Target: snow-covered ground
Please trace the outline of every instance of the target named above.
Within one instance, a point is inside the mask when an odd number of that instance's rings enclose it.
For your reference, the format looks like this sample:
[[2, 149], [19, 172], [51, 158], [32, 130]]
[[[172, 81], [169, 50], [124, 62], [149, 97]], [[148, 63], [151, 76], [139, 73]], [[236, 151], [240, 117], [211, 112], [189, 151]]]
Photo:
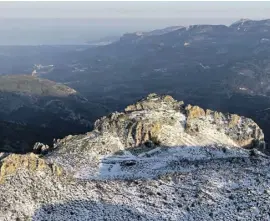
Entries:
[[147, 151], [138, 155], [134, 155], [128, 151], [121, 155], [114, 155], [104, 156], [101, 160], [100, 158], [99, 170], [93, 171], [92, 165], [86, 165], [81, 167], [76, 171], [74, 177], [82, 179], [107, 180], [108, 179], [143, 179], [156, 178], [157, 176], [172, 172], [184, 172], [191, 171], [195, 168], [189, 166], [197, 161], [209, 161], [213, 159], [225, 159], [238, 157], [243, 158], [248, 158], [250, 154], [249, 151], [241, 149], [211, 146], [207, 147], [191, 146], [184, 146], [182, 147], [158, 147], [149, 151]]
[[[20, 220], [75, 221], [99, 221], [103, 220], [114, 221], [158, 220], [162, 221], [169, 220], [175, 221], [186, 220], [270, 220], [269, 212], [270, 208], [270, 162], [267, 157], [259, 156], [250, 156], [247, 151], [240, 151], [228, 150], [224, 153], [218, 150], [208, 153], [202, 149], [202, 156], [193, 148], [184, 148], [180, 151], [183, 155], [182, 159], [172, 163], [176, 165], [172, 166], [179, 171], [169, 172], [152, 179], [153, 170], [164, 167], [167, 163], [154, 161], [155, 151], [149, 161], [152, 167], [142, 174], [149, 172], [149, 176], [145, 179], [139, 179], [125, 180], [119, 179], [89, 180], [73, 179], [69, 177], [59, 177], [49, 176], [42, 171], [31, 173], [27, 170], [19, 170], [15, 176], [8, 177], [1, 186], [0, 197], [1, 201], [0, 221]], [[172, 150], [166, 150], [178, 158], [180, 154]], [[121, 161], [121, 157], [114, 157], [114, 161]], [[119, 166], [112, 169], [119, 173]], [[136, 169], [134, 173], [139, 172], [139, 164]], [[143, 156], [136, 158], [146, 160]], [[106, 176], [106, 168], [102, 173]]]

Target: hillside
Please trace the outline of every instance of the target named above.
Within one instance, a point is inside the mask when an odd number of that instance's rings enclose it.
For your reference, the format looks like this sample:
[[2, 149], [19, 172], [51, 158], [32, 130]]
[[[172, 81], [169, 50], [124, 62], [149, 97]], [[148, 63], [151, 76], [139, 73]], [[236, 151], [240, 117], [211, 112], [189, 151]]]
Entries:
[[0, 76], [0, 91], [5, 92], [10, 92], [21, 93], [39, 96], [65, 97], [76, 94], [77, 93], [75, 90], [68, 87], [64, 85], [55, 83], [55, 82], [44, 79], [42, 79], [29, 75], [3, 75], [5, 76]]
[[263, 132], [254, 121], [246, 117], [203, 109], [197, 106], [187, 105], [174, 99], [170, 96], [159, 96], [151, 93], [148, 97], [126, 107], [125, 111], [120, 113], [116, 112], [111, 114], [96, 121], [94, 130], [82, 135], [68, 136], [56, 142], [48, 154], [41, 156], [30, 154], [25, 155], [13, 154], [2, 154], [0, 178], [1, 184], [0, 201], [0, 216], [5, 220], [78, 220], [185, 220], [238, 219], [260, 220], [269, 218], [269, 158], [258, 150], [266, 151]]
[[0, 150], [16, 152], [27, 152], [31, 151], [35, 142], [39, 141], [52, 144], [54, 138], [58, 138], [71, 134], [81, 133], [90, 129], [92, 125], [92, 116], [91, 111], [95, 112], [96, 105], [90, 103], [83, 97], [73, 89], [61, 84], [32, 76], [22, 75], [14, 76], [0, 76], [0, 121], [3, 121], [0, 125], [1, 131], [0, 136], [2, 145], [0, 146]]

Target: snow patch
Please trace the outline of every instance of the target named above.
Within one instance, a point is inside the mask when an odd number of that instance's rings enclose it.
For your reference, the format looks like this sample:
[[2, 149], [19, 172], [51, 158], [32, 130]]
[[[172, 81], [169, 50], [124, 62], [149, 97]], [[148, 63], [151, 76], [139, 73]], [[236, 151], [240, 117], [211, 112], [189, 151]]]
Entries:
[[249, 152], [242, 149], [226, 147], [222, 148], [218, 148], [214, 146], [202, 147], [196, 146], [192, 147], [184, 146], [182, 147], [159, 147], [144, 153], [138, 156], [127, 154], [119, 156], [115, 155], [105, 156], [100, 159], [99, 167], [99, 171], [93, 173], [93, 170], [88, 167], [81, 168], [76, 173], [77, 178], [93, 180], [122, 179], [147, 179], [156, 177], [159, 175], [165, 174], [169, 172], [179, 172], [190, 171], [194, 169], [193, 165], [200, 161], [216, 160], [236, 157], [249, 158]]

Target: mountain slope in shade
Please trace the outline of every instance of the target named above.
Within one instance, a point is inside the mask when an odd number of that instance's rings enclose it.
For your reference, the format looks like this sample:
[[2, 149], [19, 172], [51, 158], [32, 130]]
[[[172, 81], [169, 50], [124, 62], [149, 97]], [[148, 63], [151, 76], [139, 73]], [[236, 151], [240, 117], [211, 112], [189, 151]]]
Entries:
[[90, 103], [83, 97], [73, 89], [61, 84], [48, 80], [26, 75], [18, 75], [14, 76], [0, 76], [0, 111], [1, 131], [0, 135], [2, 144], [0, 148], [2, 150], [14, 152], [31, 152], [34, 142], [39, 141], [52, 144], [54, 138], [59, 138], [71, 133], [81, 133], [87, 131], [91, 126], [91, 110], [95, 111], [96, 106]]

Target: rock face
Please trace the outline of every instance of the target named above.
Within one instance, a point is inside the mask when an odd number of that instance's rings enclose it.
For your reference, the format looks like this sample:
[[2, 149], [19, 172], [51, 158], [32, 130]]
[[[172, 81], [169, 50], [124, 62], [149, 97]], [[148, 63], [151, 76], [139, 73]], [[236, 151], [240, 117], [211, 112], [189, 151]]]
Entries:
[[55, 142], [54, 146], [49, 149], [40, 143], [36, 143], [36, 149], [40, 152], [45, 149], [45, 156], [39, 156], [34, 154], [26, 155], [3, 155], [1, 161], [0, 217], [4, 220], [138, 220], [207, 220], [212, 219], [221, 220], [225, 218], [229, 220], [242, 219], [254, 220], [269, 219], [269, 180], [270, 162], [268, 156], [253, 148], [262, 149], [264, 142], [263, 132], [253, 120], [233, 114], [225, 114], [190, 105], [175, 100], [170, 96], [159, 96], [151, 93], [147, 98], [127, 107], [123, 113], [113, 113], [96, 121], [94, 130], [84, 135], [68, 136]]
[[[147, 98], [127, 107], [124, 113], [114, 113], [107, 117], [103, 117], [95, 122], [95, 128], [94, 132], [101, 135], [108, 134], [112, 135], [120, 140], [124, 148], [137, 147], [144, 144], [147, 141], [152, 140], [159, 141], [159, 145], [168, 146], [191, 145], [199, 145], [215, 143], [221, 143], [242, 147], [253, 147], [254, 141], [263, 141], [264, 136], [262, 131], [255, 122], [250, 119], [233, 114], [224, 114], [209, 110], [204, 110], [197, 106], [189, 105], [185, 106], [183, 101], [178, 102], [170, 96], [159, 96], [155, 94], [150, 94]], [[191, 142], [189, 143], [182, 139], [185, 135], [191, 138]]]
[[37, 171], [44, 171], [49, 172], [52, 174], [60, 175], [62, 172], [61, 168], [57, 166], [52, 164], [48, 164], [42, 159], [40, 159], [37, 155], [30, 153], [32, 154], [27, 155], [11, 154], [4, 158], [1, 163], [0, 166], [0, 182], [4, 182], [4, 181], [6, 177], [14, 174], [19, 170], [26, 169], [32, 172]]
[[[221, 131], [238, 145], [241, 147], [249, 148], [253, 148], [257, 143], [263, 141], [264, 137], [262, 131], [255, 122], [248, 118], [241, 117], [235, 114], [229, 114], [225, 115], [219, 112], [208, 110], [204, 111], [201, 107], [189, 105], [185, 108], [187, 112], [187, 119], [186, 130], [189, 132], [200, 132], [200, 130], [205, 130], [205, 122], [215, 125], [216, 131]], [[264, 148], [264, 142], [262, 142], [260, 148]]]
[[46, 154], [50, 149], [50, 147], [48, 145], [38, 142], [36, 143], [35, 144], [33, 148], [33, 152], [37, 154]]

